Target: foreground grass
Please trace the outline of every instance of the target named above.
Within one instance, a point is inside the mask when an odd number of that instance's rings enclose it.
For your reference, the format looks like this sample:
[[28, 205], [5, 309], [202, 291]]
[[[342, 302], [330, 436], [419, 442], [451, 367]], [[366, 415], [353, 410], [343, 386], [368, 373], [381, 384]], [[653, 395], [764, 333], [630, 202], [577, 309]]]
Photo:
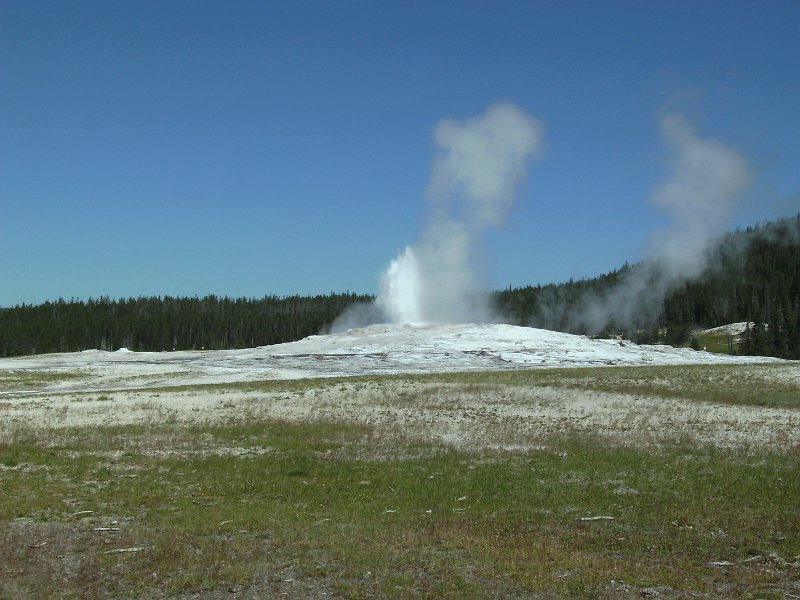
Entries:
[[165, 597], [193, 594], [199, 597], [360, 597], [568, 597], [631, 598], [657, 594], [662, 597], [785, 598], [800, 595], [800, 456], [797, 449], [759, 454], [739, 454], [675, 443], [658, 451], [615, 447], [599, 439], [566, 435], [544, 439], [538, 450], [518, 453], [460, 452], [429, 444], [398, 442], [397, 433], [341, 423], [256, 423], [176, 428], [135, 426], [42, 432], [20, 431], [0, 448], [0, 598], [46, 598]]

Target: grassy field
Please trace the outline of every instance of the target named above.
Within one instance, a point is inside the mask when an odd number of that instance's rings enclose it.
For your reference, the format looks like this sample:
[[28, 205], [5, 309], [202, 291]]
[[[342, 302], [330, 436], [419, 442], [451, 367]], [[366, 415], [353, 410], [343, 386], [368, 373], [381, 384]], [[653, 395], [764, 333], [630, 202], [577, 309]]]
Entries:
[[702, 331], [694, 334], [693, 336], [696, 340], [699, 348], [704, 348], [708, 351], [724, 354], [736, 353], [740, 345], [742, 336], [741, 334], [732, 335], [723, 331]]
[[[547, 433], [521, 451], [465, 450], [423, 439], [395, 426], [320, 420], [305, 422], [251, 418], [204, 424], [180, 423], [69, 428], [16, 427], [0, 448], [0, 598], [376, 598], [440, 597], [463, 598], [800, 598], [800, 447], [723, 449], [689, 441], [678, 431], [657, 446], [615, 443], [600, 431]], [[500, 393], [504, 386], [543, 386], [786, 409], [800, 410], [798, 383], [774, 380], [756, 371], [724, 366], [526, 371], [402, 377], [415, 383]], [[299, 394], [330, 386], [359, 385], [358, 379], [198, 386], [197, 393], [213, 394], [239, 390]], [[416, 398], [406, 395], [401, 400], [412, 407]]]

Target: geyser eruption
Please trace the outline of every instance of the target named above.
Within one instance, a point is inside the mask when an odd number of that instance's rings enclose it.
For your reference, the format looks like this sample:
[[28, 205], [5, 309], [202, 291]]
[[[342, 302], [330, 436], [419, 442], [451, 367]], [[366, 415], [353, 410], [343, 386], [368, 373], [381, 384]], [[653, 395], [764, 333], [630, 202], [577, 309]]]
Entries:
[[423, 321], [420, 305], [420, 275], [415, 254], [410, 246], [389, 265], [382, 277], [381, 284], [381, 293], [379, 297], [379, 306], [389, 322], [398, 323], [415, 323]]
[[426, 193], [431, 210], [431, 216], [418, 242], [404, 249], [383, 274], [377, 305], [386, 321], [397, 323], [484, 321], [490, 317], [488, 297], [475, 265], [475, 253], [484, 231], [489, 227], [501, 225], [513, 203], [515, 190], [525, 176], [528, 163], [541, 149], [543, 132], [539, 121], [512, 102], [490, 105], [482, 115], [462, 121], [444, 119], [434, 127], [434, 138], [438, 147]]
[[[539, 121], [511, 102], [490, 105], [482, 115], [462, 121], [447, 119], [438, 122], [433, 131], [437, 148], [426, 193], [431, 215], [417, 242], [405, 248], [383, 273], [377, 302], [347, 311], [331, 326], [333, 331], [379, 322], [402, 323], [486, 322], [494, 319], [476, 261], [482, 236], [488, 228], [501, 225], [513, 203], [515, 190], [525, 176], [528, 165], [542, 148], [543, 132]], [[598, 332], [608, 327], [631, 328], [654, 322], [666, 296], [679, 285], [702, 274], [708, 266], [710, 252], [716, 240], [728, 227], [730, 211], [736, 199], [749, 187], [753, 176], [748, 162], [739, 152], [722, 142], [699, 137], [683, 117], [672, 114], [661, 118], [661, 131], [669, 151], [671, 176], [652, 192], [650, 202], [666, 213], [671, 225], [652, 238], [646, 261], [620, 272], [617, 284], [603, 293], [587, 293], [576, 303], [567, 303], [556, 294], [538, 299], [542, 320], [536, 326]]]

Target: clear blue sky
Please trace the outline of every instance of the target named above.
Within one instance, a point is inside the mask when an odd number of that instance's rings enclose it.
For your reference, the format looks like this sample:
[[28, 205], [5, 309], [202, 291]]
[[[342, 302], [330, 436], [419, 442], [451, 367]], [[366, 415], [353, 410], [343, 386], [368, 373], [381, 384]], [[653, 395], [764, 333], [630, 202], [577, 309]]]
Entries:
[[800, 1], [632, 1], [628, 2], [367, 1], [266, 2], [1, 0], [0, 5], [0, 306], [74, 297], [219, 294], [250, 296], [376, 291], [379, 273], [405, 245], [416, 240], [425, 219], [424, 192], [434, 148], [431, 129], [443, 117], [463, 118], [480, 113], [491, 101], [512, 100], [541, 120], [546, 132], [545, 155], [533, 164], [506, 227], [491, 234], [485, 245], [494, 288], [593, 276], [641, 258], [648, 234], [663, 225], [663, 218], [647, 199], [668, 172], [657, 116], [666, 109], [684, 113], [701, 136], [720, 139], [749, 157], [758, 176], [752, 191], [732, 216], [731, 226], [745, 225], [800, 211]]

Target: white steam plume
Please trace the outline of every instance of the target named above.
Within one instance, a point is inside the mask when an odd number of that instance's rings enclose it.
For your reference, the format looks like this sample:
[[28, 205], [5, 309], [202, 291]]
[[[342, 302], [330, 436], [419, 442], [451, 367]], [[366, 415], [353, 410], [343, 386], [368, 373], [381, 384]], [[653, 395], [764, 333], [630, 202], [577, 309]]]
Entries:
[[511, 207], [516, 186], [524, 179], [529, 161], [541, 148], [543, 135], [542, 127], [537, 120], [513, 103], [500, 103], [489, 106], [482, 115], [460, 122], [450, 119], [441, 120], [434, 129], [434, 137], [440, 150], [434, 159], [427, 194], [433, 205], [444, 213], [458, 214], [467, 226], [480, 230], [490, 225], [500, 225]]
[[426, 193], [431, 209], [431, 216], [418, 243], [406, 248], [390, 265], [383, 276], [377, 304], [387, 321], [395, 323], [483, 321], [490, 317], [488, 298], [475, 266], [475, 250], [487, 228], [501, 225], [513, 203], [515, 190], [524, 178], [530, 160], [541, 149], [543, 133], [539, 122], [515, 104], [499, 103], [489, 106], [482, 115], [463, 121], [447, 119], [441, 121], [434, 127], [434, 138], [438, 147]]
[[687, 121], [680, 115], [667, 115], [661, 118], [661, 132], [670, 149], [671, 177], [656, 189], [650, 198], [651, 203], [665, 211], [670, 220], [670, 226], [652, 238], [648, 251], [648, 259], [642, 264], [623, 272], [620, 282], [603, 296], [587, 298], [577, 319], [580, 325], [598, 332], [607, 326], [628, 327], [650, 320], [657, 315], [665, 297], [679, 285], [702, 274], [708, 265], [709, 253], [715, 240], [728, 228], [731, 209], [735, 201], [751, 184], [753, 177], [748, 161], [736, 150], [718, 141], [698, 137]]
[[515, 104], [506, 102], [491, 105], [479, 116], [461, 121], [445, 118], [435, 126], [433, 133], [437, 148], [425, 194], [430, 207], [430, 217], [418, 241], [404, 249], [382, 274], [377, 303], [350, 308], [334, 322], [330, 330], [337, 331], [381, 321], [393, 323], [450, 322], [485, 321], [492, 317], [488, 295], [476, 267], [476, 254], [486, 228], [500, 226], [512, 206], [516, 189], [525, 177], [528, 163], [542, 149], [543, 131], [539, 121]]

